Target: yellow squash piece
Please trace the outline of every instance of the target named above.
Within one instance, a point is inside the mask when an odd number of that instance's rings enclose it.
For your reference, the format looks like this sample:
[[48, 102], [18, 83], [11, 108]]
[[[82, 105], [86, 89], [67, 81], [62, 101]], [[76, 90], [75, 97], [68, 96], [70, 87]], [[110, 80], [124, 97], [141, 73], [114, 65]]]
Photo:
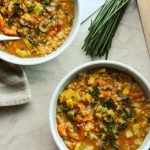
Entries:
[[66, 102], [67, 107], [72, 108], [73, 108], [73, 100], [71, 99], [67, 99]]
[[18, 49], [17, 48], [16, 53], [18, 56], [23, 58], [26, 57], [26, 52], [22, 50]]

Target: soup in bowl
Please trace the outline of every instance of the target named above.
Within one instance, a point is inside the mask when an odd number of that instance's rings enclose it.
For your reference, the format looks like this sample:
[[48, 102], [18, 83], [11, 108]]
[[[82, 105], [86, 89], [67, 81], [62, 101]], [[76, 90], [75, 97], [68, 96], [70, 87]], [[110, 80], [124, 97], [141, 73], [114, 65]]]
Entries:
[[145, 80], [141, 75], [131, 68], [125, 65], [119, 63], [102, 61], [103, 62], [92, 62], [77, 68], [67, 75], [63, 81], [59, 85], [54, 94], [51, 102], [50, 111], [50, 124], [52, 133], [57, 144], [62, 149], [81, 150], [79, 149], [90, 150], [135, 150], [139, 148], [143, 150], [147, 150], [150, 145], [148, 139], [150, 135], [148, 135], [150, 124], [150, 103], [149, 99], [150, 93], [148, 84]]
[[63, 52], [66, 48], [72, 41], [76, 34], [79, 28], [80, 22], [80, 5], [78, 0], [44, 0], [40, 1], [34, 0], [27, 1], [19, 0], [14, 0], [10, 1], [6, 0], [0, 1], [0, 34], [4, 34], [10, 36], [18, 36], [22, 38], [21, 40], [13, 41], [8, 41], [0, 42], [1, 58], [7, 61], [18, 64], [36, 64], [44, 62], [53, 58]]

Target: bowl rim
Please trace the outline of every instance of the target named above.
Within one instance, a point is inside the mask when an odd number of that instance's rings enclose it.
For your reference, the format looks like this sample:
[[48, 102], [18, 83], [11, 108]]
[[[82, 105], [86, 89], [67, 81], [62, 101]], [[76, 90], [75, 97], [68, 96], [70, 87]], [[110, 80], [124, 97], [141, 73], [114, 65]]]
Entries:
[[[100, 67], [105, 66], [103, 67], [107, 67], [104, 65], [109, 65], [108, 68], [110, 67], [111, 69], [111, 65], [114, 66], [119, 67], [126, 70], [125, 72], [129, 71], [131, 73], [129, 73], [135, 80], [135, 76], [136, 77], [140, 79], [142, 83], [140, 84], [144, 84], [143, 87], [144, 85], [147, 89], [148, 97], [150, 97], [150, 87], [147, 80], [137, 71], [131, 67], [120, 62], [105, 60], [100, 60], [98, 61], [94, 61], [86, 63], [75, 68], [66, 75], [60, 82], [56, 88], [53, 94], [51, 99], [50, 99], [49, 116], [49, 123], [52, 136], [55, 142], [59, 149], [64, 150], [68, 150], [68, 148], [67, 148], [62, 140], [62, 139], [59, 135], [57, 131], [57, 127], [55, 126], [56, 121], [55, 116], [56, 109], [55, 105], [57, 105], [58, 97], [59, 94], [62, 87], [67, 81], [70, 78], [75, 78], [71, 76], [73, 76], [79, 73], [79, 72], [83, 72], [81, 71], [86, 68], [86, 70], [90, 69], [90, 67], [96, 65]], [[140, 150], [148, 150], [148, 149], [150, 146], [150, 139], [149, 141], [145, 143], [144, 147], [137, 149]], [[132, 73], [133, 75], [130, 74]], [[120, 70], [119, 68], [118, 70]]]
[[8, 62], [19, 65], [35, 65], [44, 63], [51, 60], [55, 58], [61, 54], [68, 48], [75, 38], [79, 30], [80, 26], [82, 13], [81, 9], [81, 5], [80, 0], [74, 0], [74, 3], [78, 4], [77, 5], [77, 9], [75, 9], [76, 19], [74, 22], [74, 26], [73, 24], [72, 29], [69, 35], [62, 45], [55, 50], [57, 51], [52, 52], [52, 53], [41, 57], [27, 58], [21, 58], [10, 54], [6, 52], [0, 50], [0, 59], [1, 59]]

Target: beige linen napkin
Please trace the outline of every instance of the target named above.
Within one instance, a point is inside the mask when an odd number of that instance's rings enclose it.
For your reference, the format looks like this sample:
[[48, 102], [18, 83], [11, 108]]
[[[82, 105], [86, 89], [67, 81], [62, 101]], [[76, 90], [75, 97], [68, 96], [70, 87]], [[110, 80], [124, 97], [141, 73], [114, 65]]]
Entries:
[[27, 79], [25, 74], [21, 67], [16, 65], [5, 62], [2, 60], [0, 60], [0, 106], [9, 106], [23, 104], [29, 102], [31, 97], [30, 91]]

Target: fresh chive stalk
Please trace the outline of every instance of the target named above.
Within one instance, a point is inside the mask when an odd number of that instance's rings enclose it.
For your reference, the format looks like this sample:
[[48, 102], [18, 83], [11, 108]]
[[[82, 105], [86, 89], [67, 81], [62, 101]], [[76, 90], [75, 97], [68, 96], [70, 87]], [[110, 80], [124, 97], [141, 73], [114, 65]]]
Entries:
[[105, 55], [106, 60], [108, 57], [109, 51], [111, 47], [112, 40], [114, 36], [122, 17], [130, 1], [131, 0], [107, 0], [105, 5], [101, 8], [98, 14], [94, 20], [95, 21], [91, 21], [91, 24], [89, 28], [89, 33], [86, 38], [85, 41], [85, 42], [82, 48], [86, 53], [86, 54], [91, 56], [93, 60], [96, 56], [101, 57]]

